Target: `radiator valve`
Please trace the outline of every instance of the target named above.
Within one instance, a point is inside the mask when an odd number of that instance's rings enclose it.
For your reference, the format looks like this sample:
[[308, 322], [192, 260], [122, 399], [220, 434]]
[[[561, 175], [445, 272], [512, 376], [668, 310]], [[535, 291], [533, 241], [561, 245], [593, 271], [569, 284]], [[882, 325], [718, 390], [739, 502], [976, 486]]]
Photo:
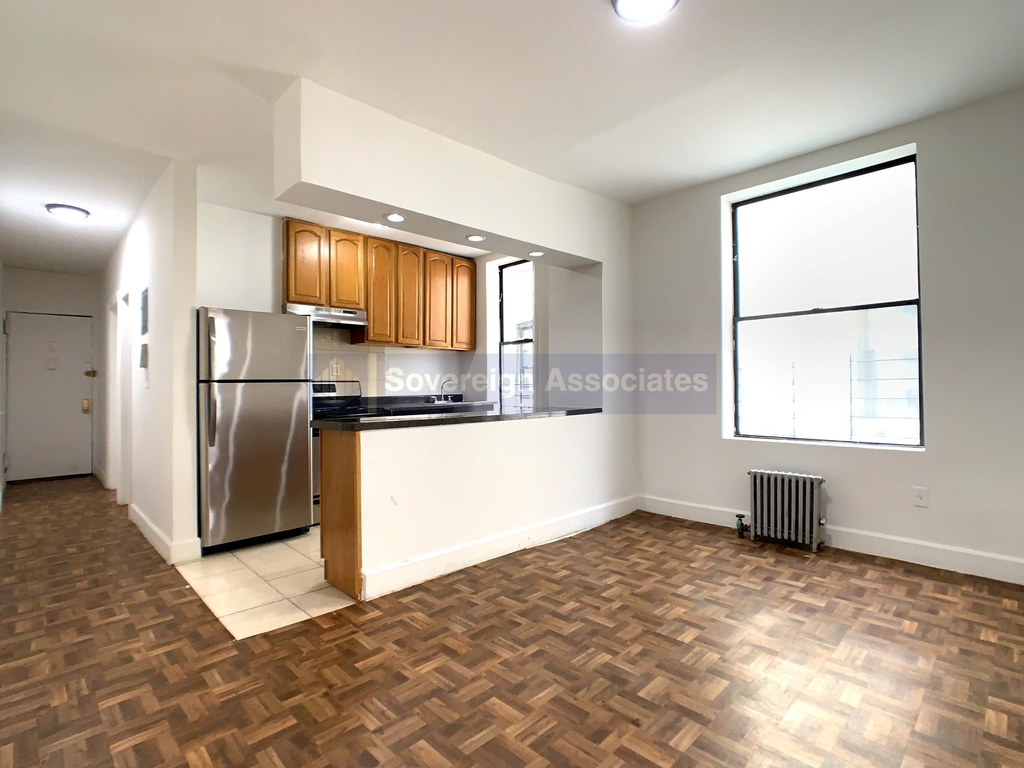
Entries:
[[749, 530], [749, 526], [745, 525], [744, 521], [745, 515], [743, 514], [736, 514], [736, 526], [738, 538], [742, 539], [745, 538], [745, 531]]

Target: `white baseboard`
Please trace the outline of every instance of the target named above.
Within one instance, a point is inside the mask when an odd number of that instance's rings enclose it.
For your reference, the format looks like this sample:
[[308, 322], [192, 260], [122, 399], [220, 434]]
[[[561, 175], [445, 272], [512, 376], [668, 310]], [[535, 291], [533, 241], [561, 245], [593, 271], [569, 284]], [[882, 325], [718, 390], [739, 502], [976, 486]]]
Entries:
[[[867, 531], [827, 525], [824, 532], [826, 544], [834, 548], [865, 554], [1018, 584], [1024, 584], [1024, 559], [1011, 556]], [[648, 495], [640, 495], [637, 500], [643, 510], [662, 515], [732, 528], [735, 528], [735, 514], [749, 514], [749, 510], [712, 506]]]
[[190, 562], [201, 558], [201, 540], [197, 537], [175, 542], [171, 542], [161, 530], [133, 503], [129, 507], [129, 516], [157, 552], [170, 564]]
[[637, 496], [631, 496], [578, 511], [538, 523], [429, 553], [417, 558], [367, 570], [363, 574], [363, 599], [374, 599], [455, 571], [514, 552], [574, 535], [631, 513], [636, 510]]
[[1016, 584], [1024, 584], [1024, 558], [872, 532], [833, 526], [826, 526], [826, 543], [836, 548], [899, 560]]
[[134, 503], [129, 505], [129, 516], [150, 543], [166, 561], [170, 562], [171, 550], [171, 543], [166, 537], [160, 529], [156, 527]]
[[198, 561], [202, 556], [202, 545], [200, 537], [196, 536], [188, 539], [177, 541], [172, 543], [171, 552], [171, 557], [168, 562], [175, 565]]
[[736, 521], [735, 514], [741, 514], [749, 515], [749, 510], [736, 509], [699, 504], [650, 495], [643, 494], [638, 497], [638, 502], [645, 511], [667, 516], [731, 528], [735, 528]]

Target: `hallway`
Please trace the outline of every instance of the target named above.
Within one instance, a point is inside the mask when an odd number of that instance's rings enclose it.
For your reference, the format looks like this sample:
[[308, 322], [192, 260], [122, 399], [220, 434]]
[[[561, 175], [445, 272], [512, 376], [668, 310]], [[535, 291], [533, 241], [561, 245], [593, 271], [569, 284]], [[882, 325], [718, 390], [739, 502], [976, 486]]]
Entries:
[[638, 512], [577, 536], [484, 563], [390, 596], [236, 642], [174, 568], [164, 563], [94, 477], [8, 485], [0, 518], [0, 768], [109, 766], [128, 768], [243, 766], [298, 768], [302, 766], [758, 766], [779, 765], [954, 766], [1024, 765], [1024, 620], [1019, 587], [834, 551], [811, 558], [738, 540], [722, 529]]

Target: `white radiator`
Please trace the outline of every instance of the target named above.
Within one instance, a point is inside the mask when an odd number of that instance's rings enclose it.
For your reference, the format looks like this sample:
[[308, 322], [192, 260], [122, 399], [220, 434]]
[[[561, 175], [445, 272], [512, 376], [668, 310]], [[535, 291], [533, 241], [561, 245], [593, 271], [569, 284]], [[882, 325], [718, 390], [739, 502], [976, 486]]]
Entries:
[[822, 485], [824, 481], [821, 477], [808, 475], [760, 470], [749, 471], [751, 486], [751, 516], [750, 527], [751, 539], [783, 543], [817, 552], [821, 545], [822, 507]]

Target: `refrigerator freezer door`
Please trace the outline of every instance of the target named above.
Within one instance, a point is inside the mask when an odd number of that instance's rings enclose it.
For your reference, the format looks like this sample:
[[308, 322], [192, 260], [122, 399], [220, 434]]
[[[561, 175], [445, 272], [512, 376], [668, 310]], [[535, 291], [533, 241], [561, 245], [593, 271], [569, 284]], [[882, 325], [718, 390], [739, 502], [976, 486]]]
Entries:
[[200, 533], [203, 547], [215, 546], [312, 525], [311, 482], [311, 433], [309, 427], [308, 382], [248, 382], [244, 383], [204, 383], [199, 386]]
[[309, 356], [312, 324], [308, 317], [279, 314], [200, 308], [198, 312], [198, 361], [200, 381], [309, 380]]

